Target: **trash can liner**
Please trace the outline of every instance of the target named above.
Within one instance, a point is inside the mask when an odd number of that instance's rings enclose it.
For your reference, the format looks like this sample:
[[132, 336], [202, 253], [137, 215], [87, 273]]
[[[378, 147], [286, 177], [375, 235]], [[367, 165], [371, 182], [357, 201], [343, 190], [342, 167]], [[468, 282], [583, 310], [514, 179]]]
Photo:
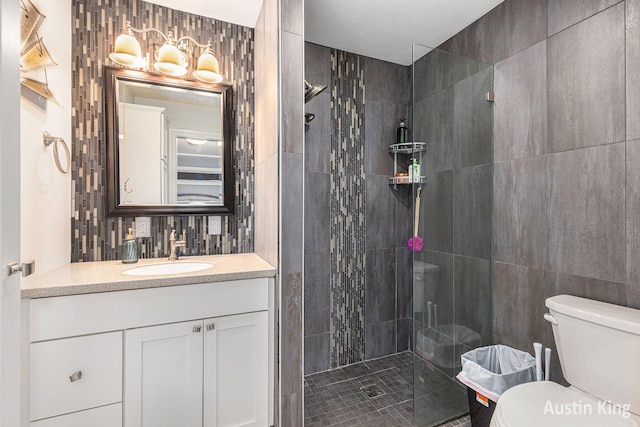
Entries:
[[495, 345], [475, 349], [463, 354], [461, 358], [464, 383], [480, 392], [484, 391], [499, 397], [503, 392], [512, 387], [527, 382], [535, 381], [536, 362], [534, 357], [526, 352], [502, 345]]

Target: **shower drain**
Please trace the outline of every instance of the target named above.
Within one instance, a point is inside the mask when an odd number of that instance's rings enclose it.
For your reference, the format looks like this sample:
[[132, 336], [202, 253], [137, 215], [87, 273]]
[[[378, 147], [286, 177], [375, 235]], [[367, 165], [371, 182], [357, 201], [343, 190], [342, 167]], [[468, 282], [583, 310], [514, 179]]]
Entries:
[[378, 386], [377, 384], [373, 384], [365, 386], [364, 386], [360, 388], [369, 398], [374, 398], [385, 394]]

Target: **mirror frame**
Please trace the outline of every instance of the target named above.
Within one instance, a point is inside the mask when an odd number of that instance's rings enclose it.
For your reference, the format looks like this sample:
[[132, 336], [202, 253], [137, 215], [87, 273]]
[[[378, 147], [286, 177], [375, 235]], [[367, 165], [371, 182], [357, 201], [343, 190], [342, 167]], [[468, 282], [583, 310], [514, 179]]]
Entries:
[[[106, 205], [108, 217], [138, 216], [189, 215], [197, 214], [220, 215], [233, 215], [235, 200], [235, 170], [233, 166], [233, 90], [231, 85], [226, 83], [208, 84], [193, 79], [175, 78], [156, 73], [114, 67], [104, 66], [106, 109], [105, 119], [106, 153]], [[224, 181], [223, 187], [224, 197], [223, 206], [199, 205], [179, 205], [175, 204], [157, 205], [119, 205], [120, 193], [119, 178], [120, 174], [118, 138], [119, 131], [118, 126], [119, 122], [117, 81], [149, 83], [159, 86], [193, 89], [200, 91], [217, 93], [222, 96], [222, 121]]]

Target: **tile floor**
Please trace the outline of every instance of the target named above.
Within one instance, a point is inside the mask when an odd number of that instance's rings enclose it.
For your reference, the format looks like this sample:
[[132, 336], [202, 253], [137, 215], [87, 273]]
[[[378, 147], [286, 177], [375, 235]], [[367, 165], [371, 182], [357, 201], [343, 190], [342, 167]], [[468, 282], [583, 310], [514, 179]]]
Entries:
[[[401, 353], [307, 376], [305, 378], [305, 427], [409, 427], [413, 426], [414, 372], [414, 354], [407, 351]], [[445, 420], [453, 418], [467, 412], [466, 393], [465, 389], [445, 375], [431, 368], [417, 357], [416, 376], [419, 383], [416, 389], [417, 401], [422, 403], [420, 410], [416, 411], [417, 423], [419, 427], [434, 425]], [[470, 426], [468, 417], [463, 417], [440, 425], [448, 427], [465, 427]], [[460, 402], [458, 407], [452, 407], [450, 402]]]

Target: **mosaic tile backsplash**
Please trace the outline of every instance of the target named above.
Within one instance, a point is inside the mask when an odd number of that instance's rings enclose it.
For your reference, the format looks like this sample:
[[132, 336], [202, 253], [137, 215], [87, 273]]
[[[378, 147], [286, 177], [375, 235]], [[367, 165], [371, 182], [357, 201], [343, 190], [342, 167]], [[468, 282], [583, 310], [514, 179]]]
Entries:
[[365, 215], [364, 98], [364, 58], [355, 54], [331, 49], [331, 99], [332, 127], [330, 160], [331, 174], [330, 190], [331, 194], [331, 209], [330, 213], [331, 229], [330, 245], [331, 249], [331, 333], [330, 350], [331, 366], [341, 366], [365, 360]]
[[[170, 230], [175, 228], [186, 240], [185, 256], [253, 252], [254, 168], [254, 33], [253, 29], [136, 0], [74, 0], [72, 4], [73, 21], [72, 58], [73, 81], [72, 92], [73, 157], [72, 162], [72, 239], [71, 262], [114, 260], [120, 258], [121, 246], [128, 228], [133, 226], [135, 217], [107, 218], [105, 214], [105, 142], [104, 116], [105, 112], [103, 70], [103, 65], [115, 65], [107, 58], [115, 40], [129, 20], [134, 28], [154, 27], [165, 33], [172, 31], [179, 36], [188, 35], [203, 43], [211, 39], [213, 52], [219, 60], [221, 72], [234, 89], [234, 164], [236, 172], [235, 193], [236, 200], [235, 215], [223, 217], [223, 235], [208, 236], [206, 215], [151, 217], [151, 237], [138, 239], [142, 258], [168, 257], [168, 242]], [[148, 33], [137, 37], [144, 52], [153, 52], [163, 43], [162, 38]], [[196, 62], [198, 52], [188, 51], [190, 65]]]

